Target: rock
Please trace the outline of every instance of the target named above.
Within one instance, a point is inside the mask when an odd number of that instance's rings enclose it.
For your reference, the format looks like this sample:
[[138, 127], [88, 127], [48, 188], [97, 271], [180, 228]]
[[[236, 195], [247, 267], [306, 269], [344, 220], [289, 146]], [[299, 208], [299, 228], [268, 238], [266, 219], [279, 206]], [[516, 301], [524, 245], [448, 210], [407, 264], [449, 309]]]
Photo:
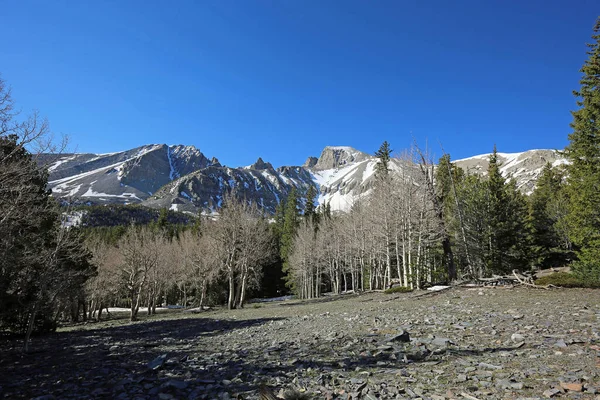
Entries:
[[496, 387], [497, 387], [504, 390], [512, 388], [512, 383], [507, 379], [498, 379], [500, 380], [496, 381]]
[[401, 334], [395, 335], [388, 339], [388, 342], [410, 342], [410, 336], [408, 332], [407, 331], [403, 331]]
[[152, 370], [156, 370], [162, 367], [167, 357], [167, 354], [162, 354], [156, 358], [152, 361], [148, 363], [147, 367]]
[[168, 381], [164, 384], [162, 385], [166, 388], [170, 388], [168, 387], [174, 388], [179, 390], [183, 390], [187, 388], [188, 387], [188, 383], [184, 381], [178, 380], [173, 379]]
[[553, 389], [549, 389], [543, 392], [543, 396], [549, 398], [553, 397], [561, 393], [562, 392], [558, 389], [554, 388]]
[[561, 339], [557, 341], [554, 345], [555, 346], [561, 348], [566, 348], [567, 346], [567, 345], [563, 339]]
[[518, 333], [513, 333], [511, 336], [511, 340], [516, 343], [524, 342], [525, 339], [523, 335]]
[[479, 363], [479, 365], [480, 368], [488, 369], [499, 370], [503, 368], [502, 366], [493, 365], [488, 363], [483, 362]]
[[583, 385], [579, 383], [574, 383], [560, 382], [560, 386], [565, 390], [566, 390], [574, 392], [582, 392], [583, 390]]
[[431, 341], [432, 346], [433, 345], [439, 347], [447, 347], [452, 344], [453, 344], [451, 340], [446, 338], [436, 337]]
[[509, 386], [513, 389], [518, 390], [522, 390], [524, 386], [525, 385], [521, 382], [514, 382]]

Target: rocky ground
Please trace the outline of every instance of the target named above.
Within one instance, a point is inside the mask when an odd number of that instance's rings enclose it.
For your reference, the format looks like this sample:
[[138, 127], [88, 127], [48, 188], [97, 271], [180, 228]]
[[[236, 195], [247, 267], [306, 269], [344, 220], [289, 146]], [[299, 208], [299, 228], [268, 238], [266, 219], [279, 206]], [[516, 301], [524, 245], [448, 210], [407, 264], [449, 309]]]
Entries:
[[0, 343], [0, 398], [67, 399], [72, 398], [157, 399], [189, 398], [194, 399], [256, 399], [261, 385], [267, 386], [278, 396], [291, 389], [303, 392], [315, 399], [397, 399], [411, 398], [436, 399], [596, 398], [600, 388], [598, 357], [600, 353], [600, 290], [507, 288], [455, 288], [436, 294], [413, 293], [394, 295], [375, 293], [326, 297], [315, 301], [290, 301], [249, 306], [243, 310], [217, 310], [195, 314], [179, 311], [132, 324], [114, 321], [86, 325], [33, 340], [32, 353], [24, 356], [13, 348], [17, 343], [10, 341]]

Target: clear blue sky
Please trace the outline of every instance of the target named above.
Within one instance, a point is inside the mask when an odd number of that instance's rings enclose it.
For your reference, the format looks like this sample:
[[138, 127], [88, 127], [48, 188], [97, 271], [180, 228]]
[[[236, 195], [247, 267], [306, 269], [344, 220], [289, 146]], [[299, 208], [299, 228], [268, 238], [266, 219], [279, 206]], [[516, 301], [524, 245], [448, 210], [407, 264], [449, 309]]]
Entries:
[[3, 0], [0, 4], [0, 73], [13, 90], [13, 97], [24, 111], [36, 109], [49, 120], [54, 132], [70, 135], [72, 147], [81, 152], [112, 152], [150, 143], [194, 144], [209, 157], [215, 156], [230, 167], [253, 163], [259, 155], [276, 166], [302, 164], [308, 155], [318, 156], [325, 145], [348, 145], [371, 154], [387, 139], [395, 151], [408, 147], [414, 137], [423, 145], [427, 139], [439, 157], [439, 140], [454, 159], [490, 152], [495, 142], [500, 152], [514, 152], [537, 148], [564, 148], [575, 103], [571, 91], [578, 88], [579, 73], [595, 19], [600, 13], [599, 1], [477, 0], [470, 1], [380, 0], [276, 0], [120, 1]]

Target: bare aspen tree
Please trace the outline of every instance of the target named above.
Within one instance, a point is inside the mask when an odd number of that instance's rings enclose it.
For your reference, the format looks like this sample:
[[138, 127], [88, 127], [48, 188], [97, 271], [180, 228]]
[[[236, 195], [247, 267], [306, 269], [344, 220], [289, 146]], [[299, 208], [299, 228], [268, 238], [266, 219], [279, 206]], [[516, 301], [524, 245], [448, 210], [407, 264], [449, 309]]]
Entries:
[[140, 307], [145, 286], [148, 280], [150, 275], [157, 266], [159, 259], [159, 250], [155, 244], [155, 237], [152, 231], [146, 227], [137, 227], [133, 225], [128, 228], [126, 235], [119, 242], [119, 248], [123, 255], [122, 275], [127, 289], [130, 302], [130, 320], [135, 322]]
[[117, 300], [119, 292], [119, 283], [120, 268], [123, 263], [122, 255], [117, 248], [98, 239], [89, 239], [87, 245], [88, 250], [92, 253], [92, 264], [96, 266], [97, 270], [97, 274], [86, 283], [86, 290], [90, 302], [89, 311], [89, 318], [93, 318], [98, 322], [101, 318], [103, 309], [108, 307], [111, 303]]

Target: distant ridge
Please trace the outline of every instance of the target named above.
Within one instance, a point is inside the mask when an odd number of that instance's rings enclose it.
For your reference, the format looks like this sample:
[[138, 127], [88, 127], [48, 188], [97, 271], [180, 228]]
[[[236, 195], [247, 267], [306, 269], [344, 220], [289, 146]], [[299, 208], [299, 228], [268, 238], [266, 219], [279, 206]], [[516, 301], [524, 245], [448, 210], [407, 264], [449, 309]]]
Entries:
[[[239, 196], [256, 203], [267, 212], [274, 213], [277, 204], [288, 195], [292, 188], [296, 188], [302, 197], [311, 185], [318, 189], [318, 204], [330, 204], [332, 210], [348, 211], [357, 200], [369, 195], [374, 183], [374, 173], [378, 158], [348, 146], [326, 146], [318, 157], [308, 157], [304, 165], [275, 167], [258, 156], [256, 163], [246, 167], [232, 168], [221, 165], [215, 157], [209, 159], [194, 146], [154, 144], [142, 146], [130, 150], [105, 154], [78, 154], [44, 155], [41, 160], [47, 165], [50, 174], [49, 185], [56, 197], [78, 204], [124, 204], [139, 203], [156, 208], [166, 208], [193, 213], [212, 212], [220, 206], [225, 191], [233, 191]], [[567, 162], [554, 150], [530, 150], [522, 153], [498, 153], [502, 175], [515, 179], [520, 190], [527, 194], [532, 192], [543, 167], [548, 162], [555, 166]], [[482, 154], [471, 157], [452, 161], [469, 173], [486, 174], [489, 154]], [[414, 174], [419, 172], [409, 162], [392, 159], [390, 165], [392, 174]]]

